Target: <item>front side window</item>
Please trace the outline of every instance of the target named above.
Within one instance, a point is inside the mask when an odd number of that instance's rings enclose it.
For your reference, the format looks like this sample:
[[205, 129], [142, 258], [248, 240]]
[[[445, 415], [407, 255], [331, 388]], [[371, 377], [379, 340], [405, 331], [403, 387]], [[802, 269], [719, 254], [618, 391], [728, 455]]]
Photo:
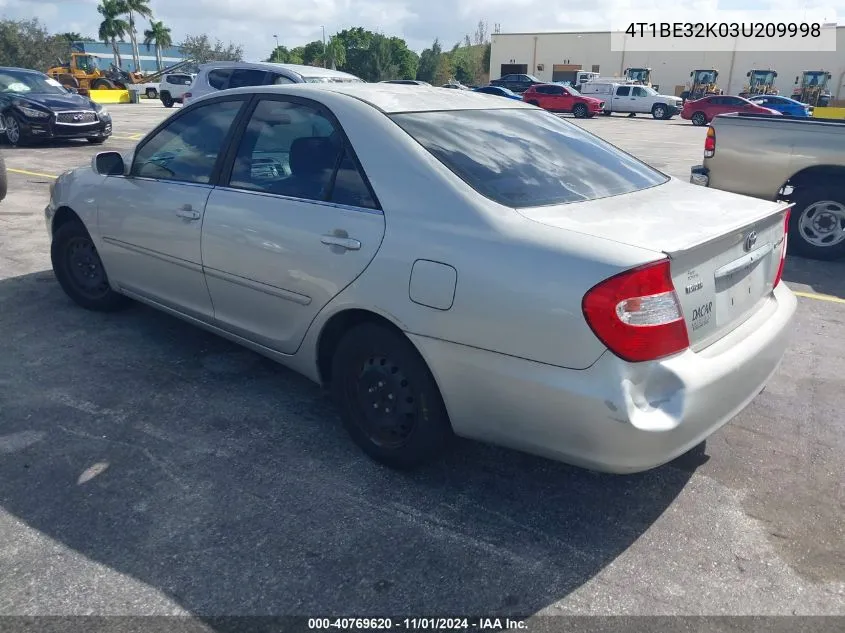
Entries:
[[648, 96], [648, 94], [644, 88], [638, 87], [634, 87], [633, 90], [633, 96], [640, 97], [644, 97]]
[[309, 200], [330, 201], [352, 206], [375, 208], [375, 203], [363, 178], [344, 144], [343, 138], [330, 119], [315, 108], [307, 105], [265, 98], [256, 106], [240, 144], [233, 168], [229, 187], [263, 192]]
[[209, 183], [213, 170], [232, 124], [242, 105], [241, 99], [207, 104], [179, 116], [139, 148], [132, 165], [132, 176], [193, 183]]
[[592, 134], [549, 113], [535, 109], [521, 109], [467, 110], [394, 114], [390, 117], [414, 139], [477, 192], [502, 205], [517, 208], [560, 204], [597, 199], [641, 190], [668, 182], [667, 176]]

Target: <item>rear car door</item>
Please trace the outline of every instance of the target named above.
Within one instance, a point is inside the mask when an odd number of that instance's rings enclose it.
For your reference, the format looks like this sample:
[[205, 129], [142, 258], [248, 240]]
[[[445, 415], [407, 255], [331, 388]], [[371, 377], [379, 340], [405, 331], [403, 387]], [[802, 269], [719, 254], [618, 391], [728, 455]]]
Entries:
[[618, 112], [633, 112], [634, 110], [633, 98], [631, 94], [631, 86], [618, 86], [613, 96], [613, 111]]
[[278, 95], [264, 95], [257, 99], [239, 140], [234, 144], [219, 184], [208, 200], [202, 234], [202, 258], [217, 325], [271, 349], [288, 354], [295, 353], [315, 316], [326, 304], [365, 270], [380, 246], [384, 231], [384, 216], [356, 156], [338, 121], [325, 107], [309, 99]]
[[173, 115], [137, 147], [127, 176], [107, 176], [92, 194], [97, 197], [99, 230], [103, 241], [101, 254], [112, 279], [123, 288], [137, 295], [204, 320], [210, 320], [213, 310], [202, 271], [201, 230], [206, 202], [211, 191], [236, 120], [247, 101], [245, 94], [228, 97], [217, 97], [196, 107], [189, 107]]

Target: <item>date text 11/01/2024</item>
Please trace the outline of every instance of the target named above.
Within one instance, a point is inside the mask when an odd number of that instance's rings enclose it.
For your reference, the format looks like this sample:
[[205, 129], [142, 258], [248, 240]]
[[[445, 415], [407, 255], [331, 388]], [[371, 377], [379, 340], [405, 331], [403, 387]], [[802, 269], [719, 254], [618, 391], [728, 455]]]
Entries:
[[424, 617], [420, 618], [308, 618], [308, 630], [346, 630], [357, 631], [380, 630], [384, 631], [399, 630], [419, 631], [426, 630], [440, 631], [451, 630], [527, 630], [527, 622], [505, 618], [447, 618]]
[[691, 23], [687, 22], [635, 22], [631, 22], [624, 33], [632, 37], [671, 38], [786, 38], [821, 38], [821, 23], [772, 22], [750, 22], [746, 23], [730, 22], [718, 22], [714, 23], [704, 22]]

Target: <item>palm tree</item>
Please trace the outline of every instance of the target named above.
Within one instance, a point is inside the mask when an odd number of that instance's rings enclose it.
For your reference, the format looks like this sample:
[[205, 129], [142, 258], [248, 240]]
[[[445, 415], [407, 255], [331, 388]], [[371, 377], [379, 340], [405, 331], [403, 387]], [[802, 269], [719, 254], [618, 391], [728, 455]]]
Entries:
[[155, 45], [157, 68], [159, 71], [163, 70], [162, 54], [162, 49], [172, 46], [171, 29], [165, 26], [162, 21], [151, 21], [149, 29], [144, 31], [144, 44], [149, 51], [151, 43]]
[[129, 26], [127, 22], [119, 17], [123, 14], [121, 0], [102, 0], [102, 3], [96, 8], [103, 18], [99, 27], [98, 36], [103, 43], [112, 45], [115, 62], [119, 69], [122, 65], [122, 61], [118, 45], [117, 40], [123, 41]]
[[149, 5], [149, 0], [118, 0], [123, 9], [122, 13], [127, 14], [129, 19], [128, 22], [129, 27], [128, 31], [132, 45], [133, 59], [136, 73], [140, 71], [140, 58], [135, 25], [135, 15], [148, 18], [152, 18], [153, 14], [152, 9]]

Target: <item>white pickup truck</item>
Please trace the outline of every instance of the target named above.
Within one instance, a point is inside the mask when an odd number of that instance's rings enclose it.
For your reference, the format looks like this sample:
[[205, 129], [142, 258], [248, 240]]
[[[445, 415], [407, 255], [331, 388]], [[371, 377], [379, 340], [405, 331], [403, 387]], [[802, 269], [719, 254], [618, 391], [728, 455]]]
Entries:
[[583, 85], [582, 94], [586, 96], [597, 96], [605, 101], [605, 114], [622, 113], [631, 115], [642, 114], [650, 114], [656, 119], [669, 119], [680, 113], [682, 106], [682, 100], [678, 97], [663, 95], [649, 87], [626, 83], [591, 81]]

